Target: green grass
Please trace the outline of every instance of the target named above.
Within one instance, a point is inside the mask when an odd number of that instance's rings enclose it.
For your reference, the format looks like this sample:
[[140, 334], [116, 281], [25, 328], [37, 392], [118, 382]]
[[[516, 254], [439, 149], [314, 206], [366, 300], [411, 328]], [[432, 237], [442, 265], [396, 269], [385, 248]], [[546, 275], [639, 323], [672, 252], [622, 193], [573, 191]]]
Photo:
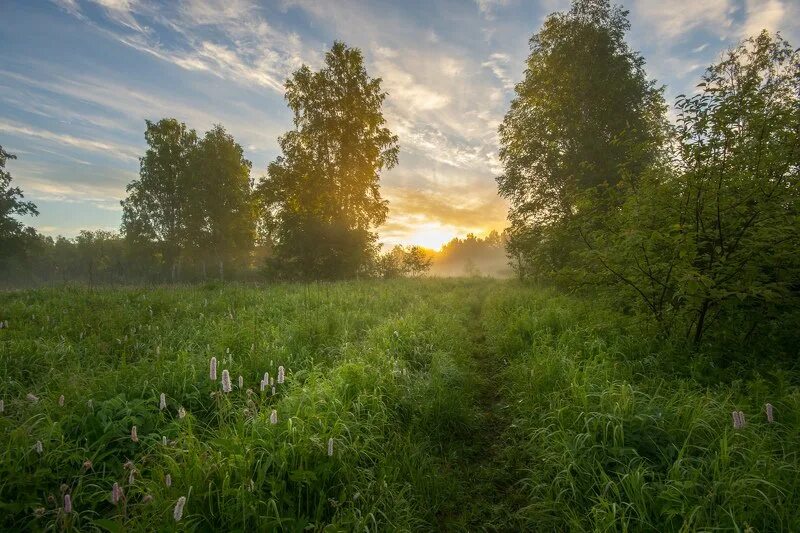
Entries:
[[[97, 289], [55, 288], [0, 294], [0, 313], [10, 327], [0, 331], [0, 395], [6, 406], [0, 418], [0, 528], [7, 530], [346, 530], [655, 530], [800, 530], [800, 397], [797, 371], [777, 368], [740, 373], [720, 368], [702, 356], [690, 358], [678, 347], [654, 340], [646, 328], [597, 304], [510, 282], [475, 280], [375, 281], [304, 285]], [[234, 391], [225, 395], [207, 373], [212, 355], [233, 375]], [[258, 384], [265, 371], [276, 377], [278, 364], [286, 367], [287, 383], [262, 393]], [[733, 409], [745, 411], [748, 426], [734, 431], [730, 417]], [[175, 523], [172, 511], [180, 495], [188, 497], [183, 519]], [[126, 497], [117, 505], [110, 503], [113, 482], [122, 486]], [[765, 401], [775, 405], [776, 424], [768, 424], [762, 411]], [[72, 497], [73, 513], [63, 513], [63, 494]], [[168, 409], [159, 411], [159, 393], [166, 394]], [[139, 442], [130, 439], [132, 425], [138, 426]], [[334, 439], [334, 456], [326, 454], [329, 438]], [[279, 423], [268, 420], [274, 408]]]

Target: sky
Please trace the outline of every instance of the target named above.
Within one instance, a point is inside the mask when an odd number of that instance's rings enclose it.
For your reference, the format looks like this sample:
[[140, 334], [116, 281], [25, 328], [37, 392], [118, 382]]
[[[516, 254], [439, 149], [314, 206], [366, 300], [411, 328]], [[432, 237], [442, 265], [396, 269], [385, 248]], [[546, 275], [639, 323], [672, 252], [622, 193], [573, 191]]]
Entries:
[[[382, 78], [388, 96], [383, 107], [390, 129], [400, 137], [400, 164], [381, 176], [382, 195], [391, 203], [388, 221], [378, 229], [383, 244], [418, 244], [436, 248], [453, 237], [505, 228], [507, 205], [497, 194], [495, 177], [500, 173], [496, 130], [513, 96], [513, 85], [522, 78], [529, 39], [550, 12], [568, 9], [569, 0], [407, 0], [403, 1], [253, 0], [0, 0], [0, 146], [19, 157], [7, 164], [15, 182], [38, 207], [41, 215], [24, 221], [46, 234], [73, 237], [82, 229], [118, 230], [126, 185], [137, 177], [140, 156], [145, 152], [144, 121], [173, 116], [201, 133], [219, 122], [242, 144], [256, 180], [265, 175], [267, 164], [279, 154], [277, 138], [291, 127], [291, 115], [283, 98], [283, 81], [303, 63], [318, 69], [334, 39], [363, 50], [369, 75]], [[626, 0], [632, 28], [627, 41], [646, 58], [648, 75], [664, 85], [668, 103], [681, 93], [693, 92], [704, 69], [740, 39], [764, 29], [779, 30], [796, 47], [800, 45], [800, 0]]]

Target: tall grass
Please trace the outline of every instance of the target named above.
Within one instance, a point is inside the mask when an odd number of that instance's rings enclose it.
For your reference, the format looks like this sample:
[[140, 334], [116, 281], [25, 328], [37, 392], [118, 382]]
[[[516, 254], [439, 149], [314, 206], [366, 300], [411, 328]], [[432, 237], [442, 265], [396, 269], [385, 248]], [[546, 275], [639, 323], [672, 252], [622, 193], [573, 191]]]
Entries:
[[[517, 490], [524, 491], [526, 502], [514, 510], [510, 523], [519, 528], [588, 530], [659, 531], [727, 530], [800, 531], [800, 397], [796, 374], [779, 370], [752, 380], [718, 381], [715, 386], [704, 385], [690, 359], [677, 348], [655, 341], [622, 317], [592, 302], [580, 302], [545, 291], [510, 287], [492, 297], [484, 314], [490, 349], [508, 359], [502, 374], [510, 424], [503, 437], [508, 443], [501, 467], [516, 469]], [[746, 427], [734, 430], [731, 414], [734, 410], [746, 412]], [[776, 424], [767, 422], [765, 403], [775, 404]]]
[[[53, 288], [0, 294], [0, 311], [10, 328], [0, 330], [0, 400], [0, 528], [7, 530], [365, 530], [747, 530], [800, 530], [798, 376], [791, 368], [752, 368], [742, 379], [703, 355], [690, 358], [682, 348], [653, 339], [641, 326], [596, 304], [513, 283], [483, 280], [401, 280], [259, 287], [239, 285], [144, 289]], [[746, 425], [734, 430], [731, 412], [743, 411]], [[222, 393], [222, 370], [229, 371], [231, 392]], [[766, 421], [765, 403], [774, 405], [774, 424]], [[210, 358], [219, 360], [216, 380], [210, 376]], [[278, 383], [278, 366], [285, 368], [285, 383]], [[266, 372], [274, 382], [260, 388]]]

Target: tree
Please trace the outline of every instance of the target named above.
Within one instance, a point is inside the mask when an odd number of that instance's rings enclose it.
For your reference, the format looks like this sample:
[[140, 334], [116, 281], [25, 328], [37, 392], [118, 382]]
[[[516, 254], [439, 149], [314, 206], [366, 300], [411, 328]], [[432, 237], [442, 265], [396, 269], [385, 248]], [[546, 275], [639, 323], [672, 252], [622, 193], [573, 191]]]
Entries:
[[[498, 177], [499, 193], [510, 201], [509, 255], [526, 260], [522, 268], [546, 273], [556, 271], [568, 264], [574, 251], [582, 247], [577, 228], [594, 227], [606, 212], [619, 204], [614, 195], [616, 189], [635, 184], [635, 178], [657, 158], [664, 132], [664, 104], [661, 90], [646, 78], [643, 60], [638, 53], [630, 50], [624, 39], [629, 24], [626, 11], [610, 5], [608, 0], [574, 0], [569, 12], [551, 14], [530, 41], [531, 52], [526, 64], [525, 78], [515, 87], [516, 95], [499, 129], [503, 174]], [[586, 191], [595, 191], [600, 197], [586, 196]]]
[[680, 95], [676, 103], [678, 118], [675, 164], [645, 174], [636, 193], [627, 199], [614, 228], [590, 240], [593, 256], [604, 266], [618, 292], [623, 288], [643, 305], [668, 334], [677, 323], [697, 345], [714, 324], [737, 345], [754, 338], [759, 327], [775, 339], [797, 330], [789, 318], [800, 303], [800, 259], [797, 254], [800, 240], [800, 53], [779, 37], [763, 33], [740, 44], [707, 70], [695, 96]]
[[361, 51], [337, 41], [326, 55], [324, 68], [316, 72], [304, 65], [287, 81], [285, 98], [294, 115], [294, 128], [279, 139], [282, 155], [268, 166], [268, 176], [259, 183], [258, 192], [264, 215], [263, 225], [274, 244], [273, 268], [280, 276], [307, 278], [345, 278], [355, 276], [370, 264], [376, 252], [374, 228], [385, 221], [388, 208], [379, 191], [380, 172], [396, 165], [399, 150], [396, 138], [386, 126], [381, 107], [386, 95], [381, 89], [381, 80], [370, 78], [365, 70]]
[[160, 250], [162, 260], [169, 270], [172, 281], [177, 279], [178, 262], [187, 237], [186, 219], [187, 203], [187, 191], [192, 185], [189, 171], [189, 163], [197, 142], [197, 133], [175, 119], [169, 118], [155, 123], [146, 120], [145, 139], [148, 145], [146, 153], [140, 160], [140, 178], [127, 186], [128, 197], [122, 202], [123, 212], [122, 231], [133, 246], [146, 246], [154, 243]]
[[0, 145], [0, 252], [0, 269], [8, 273], [13, 258], [22, 259], [30, 242], [36, 238], [36, 232], [14, 217], [29, 215], [38, 216], [38, 211], [34, 203], [23, 200], [24, 196], [20, 188], [11, 186], [12, 178], [10, 172], [6, 170], [6, 161], [16, 159], [16, 156], [7, 152]]
[[413, 245], [406, 250], [403, 259], [403, 263], [405, 270], [415, 277], [417, 277], [427, 272], [431, 267], [433, 260], [432, 254], [430, 252], [419, 246]]
[[188, 246], [195, 251], [202, 263], [204, 277], [206, 258], [212, 258], [217, 262], [220, 280], [224, 278], [224, 262], [236, 262], [248, 257], [253, 248], [255, 236], [256, 207], [253, 196], [252, 183], [250, 176], [251, 162], [244, 158], [243, 149], [221, 125], [216, 125], [212, 130], [208, 131], [198, 143], [192, 154], [189, 171], [193, 184], [186, 190], [187, 198], [185, 233]]
[[377, 260], [377, 268], [379, 276], [388, 279], [398, 278], [404, 276], [407, 272], [407, 266], [404, 261], [405, 257], [405, 249], [400, 245], [396, 245], [387, 252], [380, 255]]

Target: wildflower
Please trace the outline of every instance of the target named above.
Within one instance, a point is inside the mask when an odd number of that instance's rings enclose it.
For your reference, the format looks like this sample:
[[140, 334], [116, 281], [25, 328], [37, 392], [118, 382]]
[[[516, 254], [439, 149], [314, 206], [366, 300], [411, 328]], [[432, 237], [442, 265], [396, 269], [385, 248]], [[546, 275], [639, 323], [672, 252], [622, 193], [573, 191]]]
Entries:
[[161, 393], [160, 396], [160, 402], [159, 406], [160, 410], [163, 410], [167, 408], [165, 393]]
[[60, 407], [63, 407], [65, 403], [65, 396], [62, 394], [59, 398], [59, 399], [58, 403]]
[[131, 485], [133, 485], [135, 481], [135, 476], [136, 470], [132, 468], [129, 474], [128, 484]]
[[123, 464], [123, 468], [127, 470], [133, 468], [134, 466], [133, 462], [130, 460], [128, 460]]
[[167, 438], [166, 436], [162, 436], [162, 444], [163, 446], [167, 446]]
[[165, 477], [165, 486], [167, 487], [171, 487], [172, 483], [171, 474], [167, 473]]
[[69, 494], [65, 494], [64, 497], [64, 511], [67, 515], [68, 514], [72, 512], [72, 505], [71, 498]]
[[186, 498], [183, 496], [181, 496], [176, 503], [174, 511], [174, 518], [176, 522], [181, 520], [185, 504], [186, 504]]
[[263, 392], [265, 391], [266, 385], [265, 381], [263, 379], [260, 383], [260, 391]]
[[152, 500], [153, 502], [153, 497], [151, 494], [147, 494], [143, 497], [142, 502], [144, 504], [146, 504], [151, 502]]
[[263, 380], [265, 384], [269, 384], [270, 382], [269, 372], [265, 372], [264, 375]]
[[276, 393], [276, 389], [273, 385], [271, 389], [271, 394], [274, 396]]
[[40, 454], [44, 453], [43, 452], [43, 445], [41, 441], [39, 440], [37, 440], [34, 446], [35, 451]]
[[278, 373], [277, 380], [278, 384], [283, 384], [285, 380], [285, 370], [283, 366], [279, 366], [278, 369]]
[[33, 403], [35, 403], [39, 401], [39, 398], [33, 394], [32, 393], [28, 393], [26, 396], [27, 399]]
[[[4, 402], [4, 400], [2, 399], [0, 399], [0, 413], [3, 413], [5, 409]], [[262, 389], [263, 391], [263, 386]]]
[[93, 464], [91, 460], [87, 459], [83, 462], [83, 467], [85, 470], [89, 470], [92, 469]]
[[774, 409], [771, 403], [766, 403], [765, 407], [766, 409], [766, 413], [767, 419], [769, 423], [773, 423], [774, 421]]
[[732, 414], [733, 421], [733, 425], [734, 429], [740, 429], [741, 427], [741, 423], [739, 419], [739, 416], [737, 411], [733, 411]]
[[230, 376], [229, 372], [226, 368], [222, 373], [222, 389], [224, 393], [229, 393], [232, 389]]
[[179, 419], [183, 419], [186, 415], [186, 413], [185, 409], [181, 406], [178, 410], [178, 415]]
[[210, 363], [210, 378], [213, 382], [217, 380], [217, 361], [216, 357], [212, 357]]
[[270, 417], [270, 423], [274, 425], [278, 423], [278, 417], [277, 412], [274, 408], [271, 412]]
[[93, 410], [93, 402], [90, 398], [87, 402], [87, 407], [91, 410]]
[[745, 420], [745, 416], [743, 412], [742, 411], [738, 411], [738, 414], [740, 422], [740, 427], [744, 427], [746, 423]]
[[112, 489], [112, 503], [116, 506], [120, 500], [124, 498], [124, 495], [122, 489], [117, 482], [114, 482]]
[[130, 437], [133, 442], [137, 442], [139, 441], [138, 437], [137, 428], [135, 425], [133, 427], [132, 425]]
[[274, 378], [271, 377], [269, 381], [270, 386], [274, 386], [275, 380], [274, 382]]
[[327, 448], [327, 453], [329, 457], [333, 457], [334, 447], [333, 449], [334, 444], [334, 440], [333, 438], [329, 438]]
[[36, 507], [38, 508], [34, 509], [34, 514], [37, 518], [41, 518], [45, 513], [45, 508], [41, 507]]
[[239, 389], [242, 389], [244, 384], [243, 378], [244, 377], [240, 375], [238, 378], [238, 385]]

